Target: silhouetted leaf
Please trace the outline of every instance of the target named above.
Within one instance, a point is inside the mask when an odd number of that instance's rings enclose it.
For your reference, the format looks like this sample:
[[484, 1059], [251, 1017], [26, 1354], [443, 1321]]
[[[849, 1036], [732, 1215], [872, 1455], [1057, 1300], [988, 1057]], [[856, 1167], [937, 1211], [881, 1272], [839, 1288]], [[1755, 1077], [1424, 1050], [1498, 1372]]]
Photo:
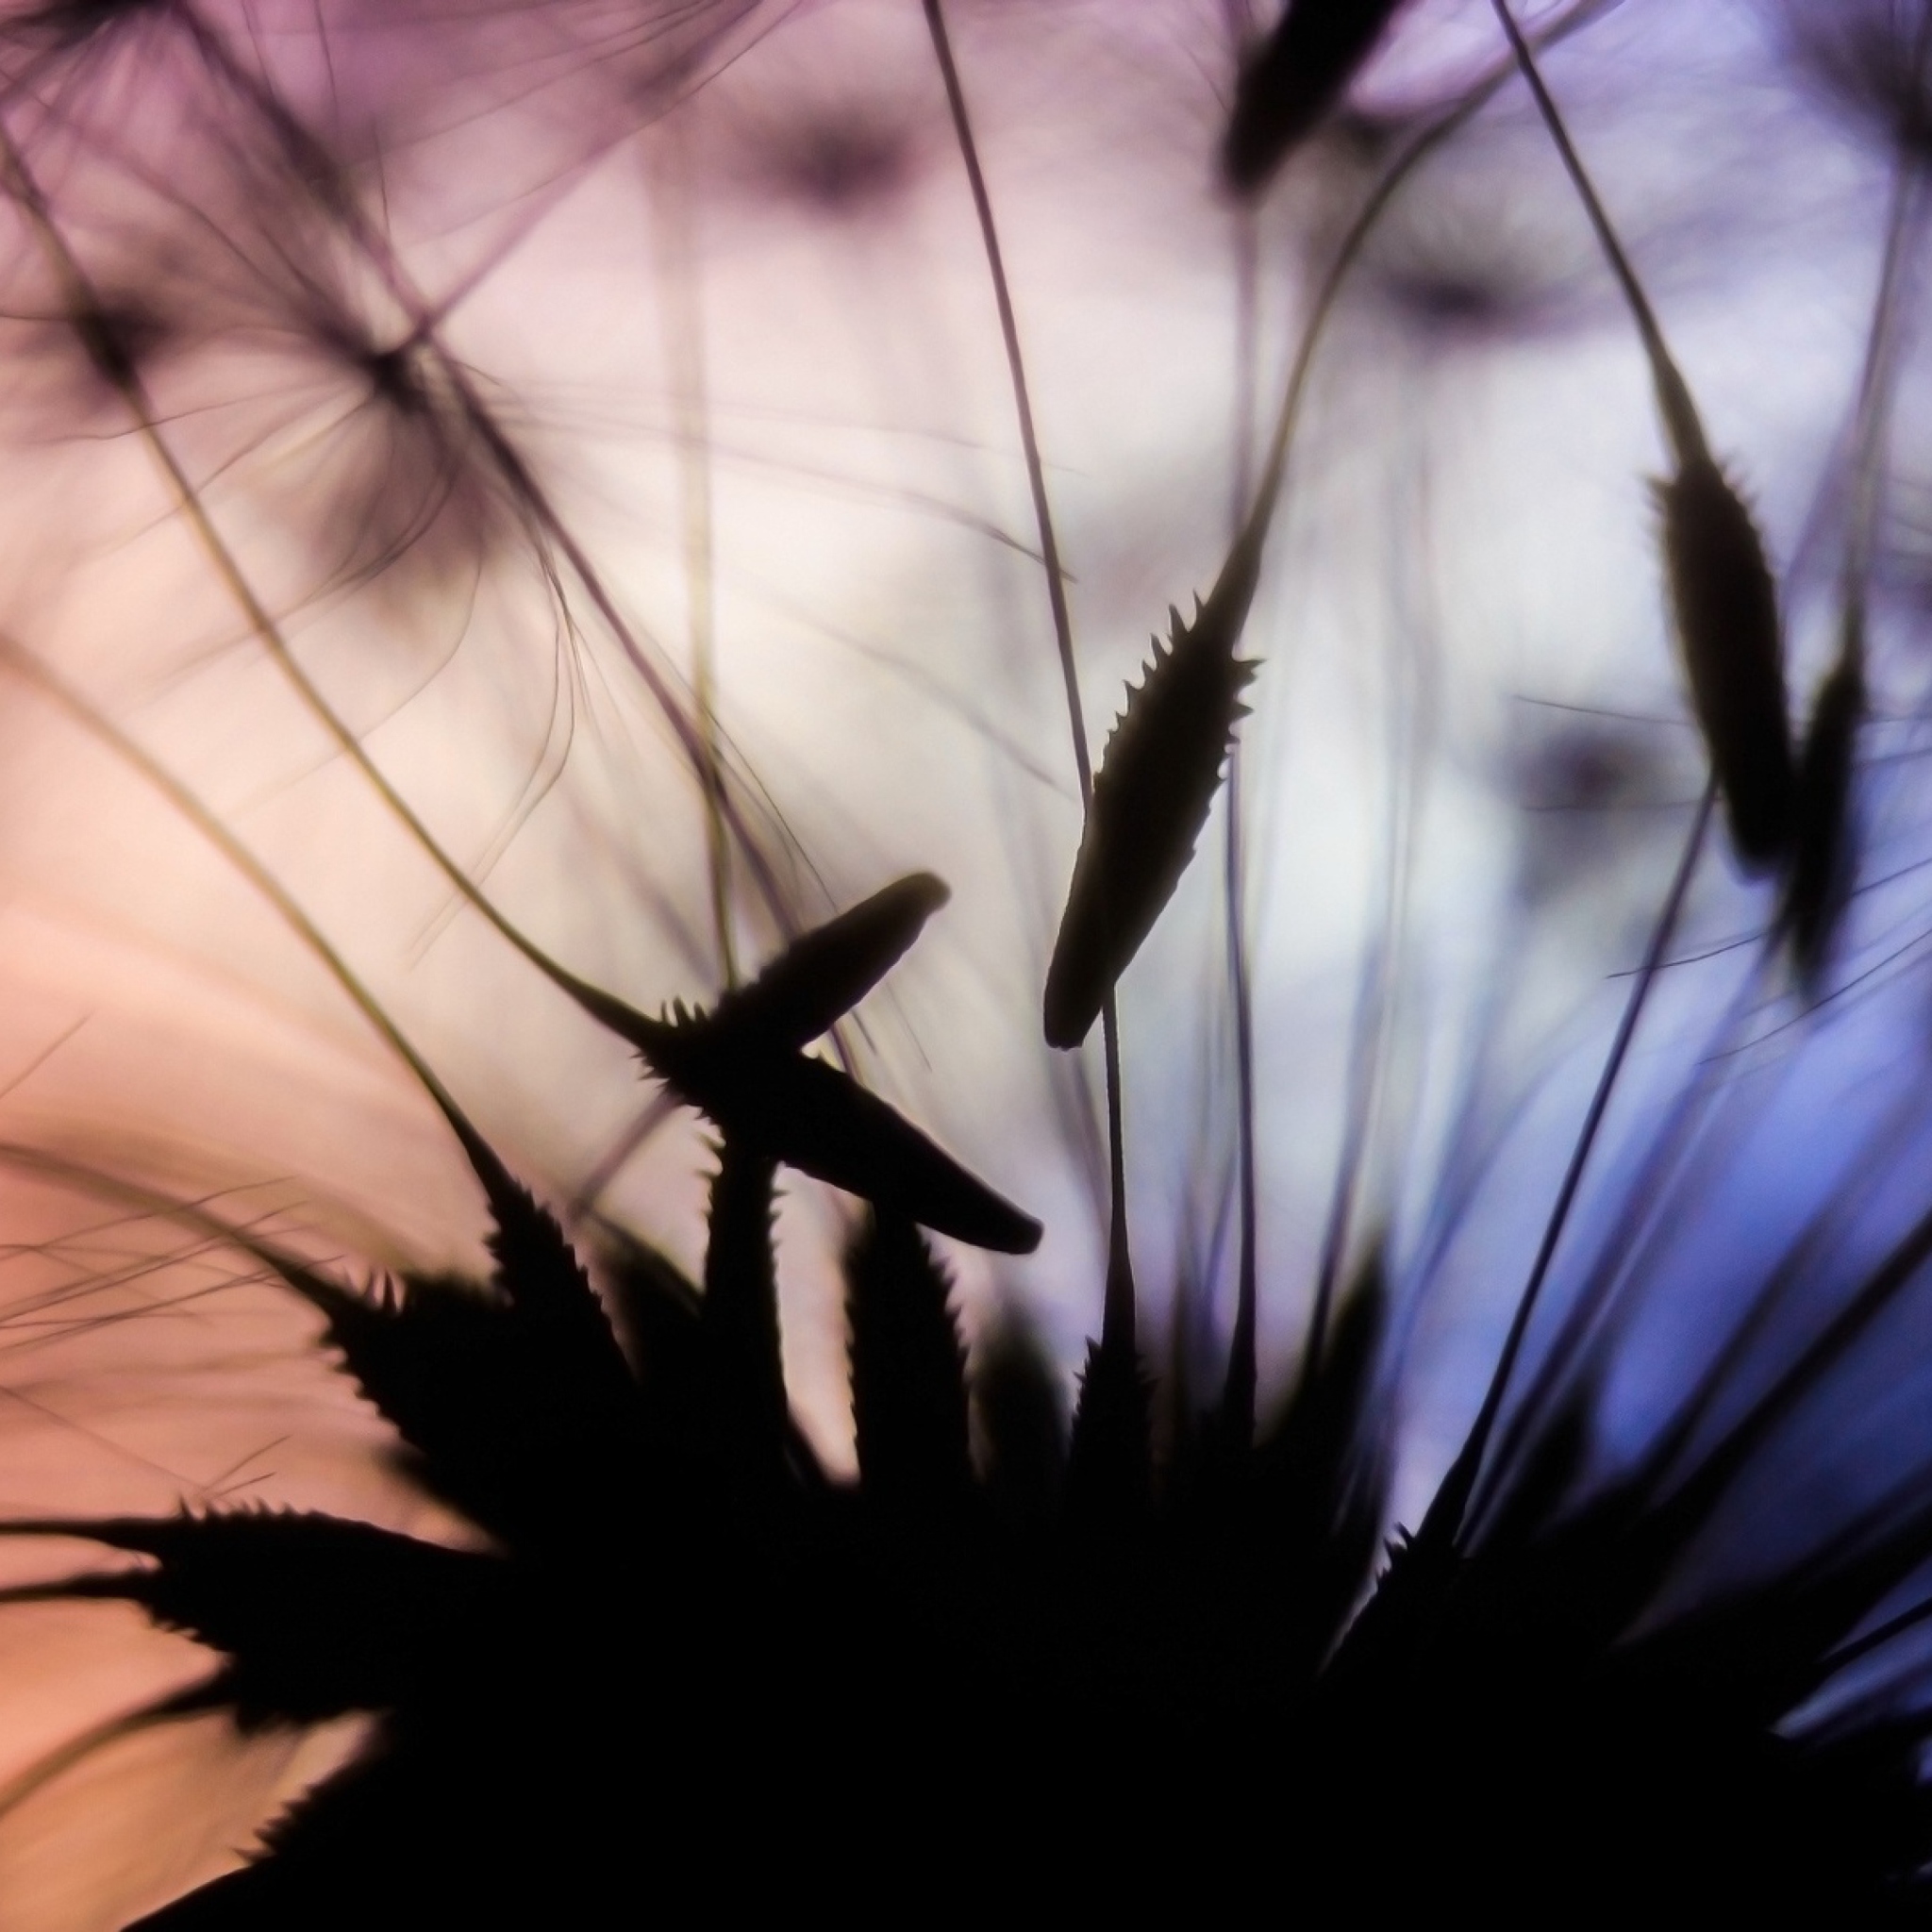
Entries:
[[1379, 1249], [1338, 1307], [1322, 1358], [1306, 1366], [1290, 1399], [1256, 1442], [1239, 1533], [1251, 1547], [1246, 1560], [1261, 1590], [1270, 1646], [1295, 1676], [1311, 1674], [1335, 1640], [1370, 1574], [1383, 1523], [1391, 1437], [1391, 1419], [1372, 1409], [1390, 1307]]
[[555, 1217], [539, 1206], [525, 1190], [512, 1184], [492, 1200], [496, 1224], [488, 1243], [497, 1265], [494, 1280], [517, 1317], [527, 1345], [541, 1346], [551, 1358], [551, 1368], [568, 1377], [571, 1399], [586, 1411], [605, 1417], [620, 1428], [632, 1411], [630, 1381], [609, 1319]]
[[613, 1329], [633, 1375], [641, 1385], [675, 1384], [696, 1341], [702, 1297], [700, 1289], [661, 1251], [622, 1227], [607, 1226], [601, 1230], [601, 1276], [606, 1286]]

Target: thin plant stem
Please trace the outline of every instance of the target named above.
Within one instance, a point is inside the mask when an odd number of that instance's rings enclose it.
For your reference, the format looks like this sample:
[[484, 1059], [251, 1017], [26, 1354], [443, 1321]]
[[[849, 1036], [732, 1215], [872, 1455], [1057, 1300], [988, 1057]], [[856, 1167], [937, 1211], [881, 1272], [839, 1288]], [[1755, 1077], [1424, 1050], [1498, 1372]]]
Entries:
[[[1520, 1402], [1498, 1437], [1496, 1452], [1473, 1491], [1466, 1520], [1477, 1529], [1505, 1487], [1506, 1474], [1574, 1388], [1585, 1349], [1612, 1315], [1617, 1300], [1666, 1233], [1669, 1192], [1691, 1160], [1720, 1091], [1717, 1058], [1755, 999], [1773, 955], [1762, 951], [1731, 997], [1711, 1032], [1713, 1047], [1699, 1057], [1694, 1081], [1672, 1105], [1625, 1192], [1628, 1199], [1642, 1206], [1617, 1229], [1614, 1251], [1599, 1251], [1543, 1356], [1535, 1387]], [[1768, 1302], [1759, 1303], [1759, 1313], [1768, 1312]]]
[[[332, 159], [268, 83], [238, 61], [223, 36], [203, 20], [191, 0], [174, 1], [203, 58], [269, 125], [287, 149], [315, 201], [373, 267], [409, 325], [409, 341], [431, 352], [465, 423], [542, 543], [561, 558], [658, 708], [706, 798], [711, 772], [724, 769], [708, 756], [704, 734], [680, 702], [665, 672], [653, 662], [640, 636], [531, 469], [481, 397], [468, 370], [441, 340], [440, 319], [356, 202], [336, 185]], [[758, 894], [785, 940], [795, 939], [803, 929], [770, 856], [751, 830], [739, 801], [721, 787], [716, 805], [737, 841]], [[553, 562], [540, 554], [540, 561], [558, 594], [562, 595]]]
[[1252, 990], [1248, 969], [1245, 925], [1245, 871], [1241, 819], [1241, 770], [1239, 748], [1231, 755], [1227, 783], [1224, 857], [1228, 972], [1234, 1021], [1237, 1093], [1238, 1228], [1237, 1293], [1224, 1402], [1224, 1417], [1237, 1447], [1245, 1446], [1252, 1436], [1256, 1409], [1257, 1319], [1257, 1193]]
[[717, 712], [715, 553], [702, 271], [691, 187], [690, 137], [687, 118], [673, 114], [662, 131], [662, 155], [651, 179], [672, 376], [682, 504], [692, 691], [703, 765], [701, 776], [710, 901], [721, 980], [727, 989], [739, 982], [731, 910], [731, 859]]
[[1459, 1527], [1532, 1316], [1636, 1029], [1675, 929], [1702, 851], [1718, 794], [1712, 779], [1699, 802], [1690, 831], [1625, 1006], [1475, 1421], [1429, 1512], [1452, 1537]]
[[[1505, 61], [1410, 141], [1375, 184], [1338, 247], [1306, 317], [1284, 389], [1260, 477], [1250, 499], [1244, 483], [1237, 497], [1236, 532], [1263, 530], [1277, 510], [1295, 429], [1317, 355], [1343, 286], [1377, 222], [1410, 175], [1491, 99], [1516, 69]], [[1244, 961], [1233, 967], [1241, 1112], [1243, 1247], [1229, 1375], [1253, 1377], [1254, 1321], [1252, 1307], [1243, 1319], [1243, 1298], [1254, 1294], [1253, 1019]], [[1340, 1261], [1339, 1230], [1345, 1223], [1349, 1174], [1357, 1152], [1360, 1108], [1353, 1106], [1304, 1349], [1303, 1374], [1313, 1374], [1323, 1349]], [[1238, 742], [1229, 759], [1229, 895], [1241, 891], [1237, 876], [1241, 750]], [[1373, 1087], [1381, 1037], [1379, 1024], [1366, 1041], [1358, 1036], [1352, 1094]], [[1542, 35], [1546, 43], [1574, 31], [1617, 0], [1584, 0]], [[1241, 916], [1230, 904], [1228, 935], [1231, 957], [1244, 950]], [[1249, 467], [1246, 413], [1237, 430], [1242, 478]], [[1243, 302], [1252, 305], [1254, 272], [1251, 258], [1241, 262]], [[1237, 346], [1252, 355], [1251, 341]], [[1251, 214], [1244, 230], [1252, 237]]]
[[[1245, 858], [1242, 835], [1242, 750], [1238, 739], [1230, 751], [1224, 806], [1224, 882], [1228, 982], [1233, 1013], [1237, 1102], [1237, 1291], [1222, 1407], [1224, 1431], [1236, 1450], [1252, 1441], [1257, 1381], [1257, 1193], [1254, 1064], [1254, 1017], [1247, 952]], [[1233, 463], [1230, 540], [1239, 542], [1252, 486], [1254, 421], [1258, 353], [1258, 248], [1254, 210], [1244, 205], [1237, 211], [1235, 230], [1236, 315], [1235, 455]]]
[[1571, 141], [1561, 116], [1541, 77], [1534, 56], [1505, 0], [1491, 0], [1492, 8], [1509, 42], [1512, 52], [1632, 313], [1651, 365], [1660, 408], [1679, 465], [1708, 456], [1705, 436], [1690, 394], [1670, 353], [1653, 309]]
[[[1405, 182], [1428, 157], [1473, 120], [1517, 71], [1514, 59], [1504, 61], [1470, 88], [1457, 103], [1413, 136], [1374, 185], [1339, 245], [1310, 306], [1289, 375], [1250, 517], [1252, 522], [1264, 523], [1274, 512], [1285, 476], [1288, 457], [1315, 358], [1343, 286], [1376, 224]], [[1581, 29], [1622, 0], [1581, 0], [1537, 35], [1538, 44], [1547, 48]]]
[[1083, 810], [1091, 804], [1092, 777], [1064, 577], [1046, 485], [1022, 349], [995, 220], [941, 1], [922, 0], [986, 255], [1014, 398], [1023, 452], [1038, 532], [1064, 689]]
[[[1034, 510], [1066, 701], [1083, 812], [1091, 810], [1092, 776], [1064, 576], [1045, 480], [1018, 330], [994, 216], [941, 1], [922, 0], [984, 247], [1013, 392], [1024, 463]], [[1102, 1349], [1112, 1354], [1133, 1350], [1135, 1328], [1134, 1289], [1126, 1221], [1121, 1059], [1116, 998], [1109, 989], [1101, 1007], [1109, 1147], [1109, 1247], [1102, 1332]]]

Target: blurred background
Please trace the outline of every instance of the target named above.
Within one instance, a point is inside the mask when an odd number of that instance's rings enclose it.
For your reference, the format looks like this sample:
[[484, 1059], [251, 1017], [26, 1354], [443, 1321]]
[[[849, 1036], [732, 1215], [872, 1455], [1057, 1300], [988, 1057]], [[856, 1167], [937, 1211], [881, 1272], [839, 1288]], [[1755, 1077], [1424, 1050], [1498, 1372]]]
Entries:
[[[916, 1], [284, 0], [109, 7], [62, 0], [0, 20], [0, 1513], [133, 1513], [232, 1502], [324, 1508], [464, 1538], [385, 1466], [381, 1428], [315, 1347], [315, 1321], [241, 1255], [156, 1209], [190, 1201], [369, 1281], [393, 1266], [482, 1269], [480, 1200], [432, 1106], [302, 941], [125, 748], [170, 774], [295, 898], [517, 1171], [594, 1247], [608, 1221], [698, 1266], [708, 1153], [702, 1132], [458, 899], [319, 717], [325, 706], [493, 903], [560, 963], [643, 1008], [711, 997], [804, 926], [912, 869], [939, 872], [954, 894], [845, 1041], [860, 1074], [1048, 1227], [1030, 1259], [952, 1254], [967, 1336], [1016, 1310], [1071, 1369], [1098, 1315], [1106, 1225], [1098, 1058], [1042, 1046], [1039, 995], [1081, 824], [1059, 671], [994, 301], [924, 18]], [[1262, 662], [1241, 734], [1246, 931], [1255, 1004], [1264, 1375], [1291, 1366], [1324, 1248], [1347, 1270], [1382, 1245], [1402, 1308], [1400, 1515], [1410, 1522], [1466, 1424], [1705, 780], [1667, 622], [1648, 482], [1667, 461], [1629, 317], [1521, 82], [1507, 78], [1395, 193], [1341, 286], [1317, 350], [1245, 650]], [[1570, 25], [1545, 70], [1780, 578], [1797, 722], [1837, 645], [1858, 475], [1881, 479], [1865, 558], [1872, 708], [1858, 740], [1858, 888], [1820, 981], [1803, 989], [1765, 939], [1775, 896], [1708, 850], [1580, 1209], [1571, 1288], [1621, 1228], [1638, 1284], [1602, 1400], [1602, 1455], [1641, 1431], [1728, 1307], [1809, 1228], [1847, 1271], [1924, 1199], [1925, 752], [1932, 529], [1916, 304], [1921, 175], [1932, 140], [1908, 0], [1524, 5], [1525, 26]], [[1347, 228], [1407, 142], [1507, 66], [1488, 0], [1412, 0], [1341, 108], [1252, 207], [1216, 179], [1239, 52], [1274, 15], [1234, 0], [950, 0], [946, 11], [1012, 284], [1096, 754], [1166, 612], [1213, 583], [1306, 325]], [[98, 1729], [202, 1666], [125, 1607], [0, 1607], [0, 1913], [10, 1927], [109, 1928], [231, 1861], [259, 1821], [353, 1738], [235, 1738], [215, 1720], [101, 1740]], [[1130, 1199], [1148, 1345], [1211, 1385], [1232, 1303], [1235, 1114], [1221, 804], [1177, 899], [1121, 987]], [[794, 1176], [780, 1211], [786, 1359], [801, 1421], [834, 1469], [852, 1465], [837, 1262], [850, 1202]], [[1906, 1328], [1837, 1390], [1862, 1421], [1767, 1471], [1767, 1512], [1828, 1523], [1925, 1447]], [[0, 1551], [8, 1580], [67, 1573], [75, 1545]]]

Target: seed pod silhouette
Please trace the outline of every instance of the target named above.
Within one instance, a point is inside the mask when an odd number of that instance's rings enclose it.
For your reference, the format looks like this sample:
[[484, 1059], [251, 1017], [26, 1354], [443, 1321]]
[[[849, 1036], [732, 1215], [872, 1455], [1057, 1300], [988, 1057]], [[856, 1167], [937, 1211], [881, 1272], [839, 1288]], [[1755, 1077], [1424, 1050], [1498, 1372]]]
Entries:
[[916, 940], [928, 918], [949, 900], [949, 887], [928, 872], [906, 876], [794, 941], [750, 983], [724, 994], [714, 1012], [716, 1021], [747, 1038], [756, 1035], [777, 1046], [795, 1049], [824, 1034], [877, 983]]
[[415, 1274], [363, 1293], [341, 1285], [263, 1242], [249, 1249], [324, 1317], [325, 1339], [364, 1397], [395, 1431], [412, 1478], [499, 1537], [530, 1547], [548, 1547], [584, 1531], [608, 1506], [612, 1487], [637, 1480], [644, 1449], [633, 1380], [596, 1296], [555, 1219], [519, 1188], [500, 1198], [491, 1244], [499, 1265], [491, 1283]]
[[844, 1257], [856, 1445], [862, 1486], [891, 1508], [943, 1513], [966, 1496], [972, 1488], [965, 1354], [949, 1303], [950, 1282], [913, 1226], [900, 1218], [867, 1216]]
[[1257, 666], [1234, 656], [1257, 578], [1264, 516], [1256, 518], [1234, 546], [1205, 607], [1199, 604], [1191, 625], [1171, 610], [1171, 644], [1154, 641], [1154, 659], [1141, 686], [1131, 689], [1098, 773], [1045, 987], [1043, 1017], [1047, 1044], [1071, 1049], [1084, 1041], [1109, 992], [1173, 894], [1192, 855], [1228, 755], [1236, 721], [1248, 710], [1239, 698]]
[[1709, 455], [1699, 449], [1686, 455], [1674, 479], [1657, 487], [1672, 608], [1696, 714], [1723, 796], [1735, 849], [1745, 871], [1763, 872], [1777, 865], [1790, 848], [1798, 784], [1791, 752], [1775, 591], [1759, 537], [1746, 508]]
[[923, 874], [909, 875], [795, 941], [749, 986], [726, 994], [711, 1013], [675, 1005], [668, 1015], [655, 1019], [543, 960], [543, 970], [583, 1010], [628, 1042], [680, 1100], [704, 1113], [743, 1155], [762, 1154], [942, 1234], [997, 1252], [1030, 1253], [1041, 1238], [1041, 1225], [969, 1174], [898, 1113], [839, 1069], [795, 1050], [824, 1032], [891, 966], [947, 894], [941, 880]]
[[4, 1601], [67, 1600], [126, 1601], [142, 1607], [157, 1624], [185, 1633], [225, 1657], [225, 1668], [192, 1698], [207, 1708], [230, 1704], [243, 1723], [268, 1718], [302, 1724], [401, 1704], [479, 1659], [458, 1636], [475, 1622], [489, 1623], [508, 1601], [508, 1571], [495, 1555], [454, 1549], [366, 1524], [316, 1513], [243, 1509], [168, 1518], [13, 1522], [1, 1534], [83, 1539], [149, 1558], [148, 1567], [77, 1577], [5, 1593]]
[[1226, 184], [1242, 195], [1255, 195], [1266, 185], [1292, 149], [1312, 131], [1374, 49], [1401, 0], [1291, 0], [1282, 19], [1257, 50], [1242, 62], [1221, 158]]
[[796, 1052], [775, 1050], [762, 1037], [746, 1038], [718, 1017], [678, 1009], [659, 1021], [625, 1009], [620, 1029], [678, 1097], [710, 1119], [727, 1139], [748, 1153], [757, 1152], [971, 1245], [1009, 1253], [1030, 1253], [1041, 1238], [1041, 1225], [968, 1173], [896, 1111], [836, 1067]]
[[1744, 871], [1764, 872], [1778, 864], [1787, 851], [1795, 807], [1796, 777], [1791, 751], [1774, 584], [1751, 514], [1710, 455], [1695, 399], [1669, 350], [1651, 302], [1584, 165], [1506, 0], [1491, 0], [1496, 16], [1629, 308], [1651, 370], [1657, 405], [1678, 470], [1669, 482], [1657, 485], [1673, 614], [1690, 681], [1693, 704], [1726, 811], [1735, 849]]
[[715, 1392], [714, 1453], [744, 1498], [769, 1491], [781, 1474], [788, 1417], [773, 1240], [774, 1164], [769, 1155], [746, 1152], [727, 1138], [711, 1186], [700, 1328]]
[[1800, 983], [1813, 989], [1821, 978], [1847, 894], [1850, 870], [1851, 792], [1857, 735], [1867, 705], [1862, 649], [1856, 637], [1848, 636], [1840, 657], [1819, 688], [1798, 765], [1794, 829], [1782, 908]]

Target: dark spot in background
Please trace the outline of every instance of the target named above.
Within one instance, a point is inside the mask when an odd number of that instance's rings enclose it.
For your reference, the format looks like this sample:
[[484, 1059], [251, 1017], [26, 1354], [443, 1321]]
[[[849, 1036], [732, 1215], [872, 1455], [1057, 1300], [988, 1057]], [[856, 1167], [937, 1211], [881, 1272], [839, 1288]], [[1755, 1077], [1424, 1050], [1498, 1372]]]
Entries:
[[786, 102], [770, 118], [742, 127], [734, 173], [757, 194], [825, 218], [858, 218], [886, 209], [898, 200], [924, 170], [929, 152], [929, 130], [919, 128], [900, 108], [857, 99]]

